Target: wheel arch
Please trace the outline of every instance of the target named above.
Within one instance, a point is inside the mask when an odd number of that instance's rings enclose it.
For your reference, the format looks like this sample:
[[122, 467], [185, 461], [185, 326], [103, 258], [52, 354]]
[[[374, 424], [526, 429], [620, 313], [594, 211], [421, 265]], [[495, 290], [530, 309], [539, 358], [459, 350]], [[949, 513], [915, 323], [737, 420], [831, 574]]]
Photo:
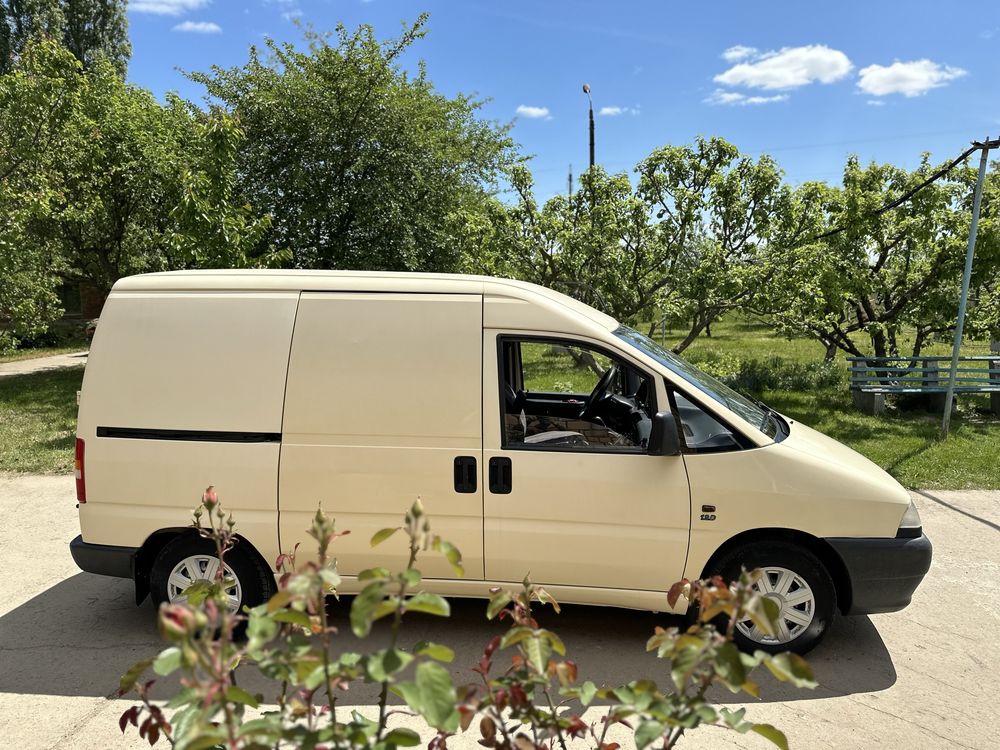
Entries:
[[[135, 599], [136, 605], [140, 605], [149, 595], [150, 585], [150, 575], [154, 561], [165, 546], [176, 538], [187, 535], [193, 536], [198, 533], [196, 529], [189, 527], [177, 527], [157, 530], [148, 536], [138, 550], [135, 559], [134, 577], [135, 585]], [[238, 547], [247, 551], [263, 571], [273, 571], [272, 567], [250, 541], [237, 533]]]
[[783, 528], [761, 528], [742, 532], [730, 538], [717, 548], [703, 568], [701, 577], [705, 578], [717, 572], [715, 566], [729, 553], [740, 547], [778, 541], [794, 544], [812, 552], [825, 567], [833, 580], [837, 597], [837, 609], [845, 615], [850, 609], [853, 592], [849, 573], [843, 561], [838, 554], [826, 540], [798, 530]]

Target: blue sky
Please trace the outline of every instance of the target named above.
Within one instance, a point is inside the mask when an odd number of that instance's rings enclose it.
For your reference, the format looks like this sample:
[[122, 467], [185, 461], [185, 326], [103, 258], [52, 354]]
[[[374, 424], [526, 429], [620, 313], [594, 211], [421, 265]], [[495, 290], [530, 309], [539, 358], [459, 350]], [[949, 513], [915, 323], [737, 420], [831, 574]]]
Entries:
[[404, 61], [408, 66], [425, 59], [431, 79], [443, 93], [474, 92], [489, 100], [483, 114], [503, 122], [515, 120], [513, 135], [529, 155], [541, 199], [565, 189], [568, 165], [578, 174], [587, 163], [587, 100], [581, 84], [590, 83], [597, 115], [597, 161], [611, 171], [626, 171], [658, 145], [688, 143], [698, 135], [722, 135], [750, 154], [771, 153], [794, 184], [813, 179], [837, 182], [848, 153], [914, 168], [925, 150], [938, 162], [962, 152], [970, 139], [1000, 135], [1000, 17], [985, 13], [983, 3], [912, 0], [908, 2], [712, 2], [524, 0], [130, 0], [129, 20], [134, 52], [129, 79], [161, 95], [170, 89], [195, 99], [204, 93], [176, 71], [242, 64], [250, 46], [270, 36], [278, 40], [299, 40], [295, 17], [319, 30], [370, 22], [381, 37], [396, 36], [403, 21], [430, 12], [429, 33]]

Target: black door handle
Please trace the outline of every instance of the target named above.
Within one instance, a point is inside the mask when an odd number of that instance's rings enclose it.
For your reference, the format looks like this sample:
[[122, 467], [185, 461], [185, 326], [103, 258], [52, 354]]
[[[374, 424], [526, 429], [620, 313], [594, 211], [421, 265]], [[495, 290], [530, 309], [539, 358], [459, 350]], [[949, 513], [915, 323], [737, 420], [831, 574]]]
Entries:
[[454, 485], [456, 493], [475, 493], [477, 490], [477, 465], [476, 458], [472, 456], [459, 456], [454, 459]]
[[490, 492], [494, 494], [510, 494], [512, 490], [512, 468], [511, 459], [506, 457], [492, 457], [489, 462], [489, 484]]

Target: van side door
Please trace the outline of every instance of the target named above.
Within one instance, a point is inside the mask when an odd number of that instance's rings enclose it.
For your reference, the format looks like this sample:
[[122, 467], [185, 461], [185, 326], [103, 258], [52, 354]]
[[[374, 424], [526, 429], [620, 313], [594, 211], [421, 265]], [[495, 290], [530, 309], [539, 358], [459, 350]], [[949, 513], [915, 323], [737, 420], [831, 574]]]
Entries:
[[[662, 379], [607, 346], [585, 338], [540, 332], [488, 330], [484, 333], [484, 445], [488, 476], [485, 506], [486, 577], [493, 581], [520, 581], [527, 573], [535, 583], [572, 587], [665, 591], [682, 576], [688, 547], [690, 523], [689, 487], [683, 456], [648, 456], [646, 446], [654, 413], [670, 409]], [[580, 601], [595, 600], [593, 595], [583, 595]]]
[[[461, 550], [467, 579], [483, 579], [483, 516], [481, 350], [482, 296], [473, 294], [443, 294], [303, 292], [297, 312], [286, 387], [279, 479], [279, 530], [281, 550], [289, 553], [300, 542], [302, 554], [316, 549], [306, 532], [318, 506], [335, 518], [338, 531], [351, 531], [331, 547], [342, 576], [353, 576], [376, 565], [399, 571], [407, 562], [407, 540], [399, 533], [374, 549], [369, 541], [381, 528], [401, 526], [404, 514], [419, 495], [431, 522], [432, 531]], [[428, 551], [418, 557], [417, 566], [427, 578], [452, 578], [452, 570], [440, 554]]]

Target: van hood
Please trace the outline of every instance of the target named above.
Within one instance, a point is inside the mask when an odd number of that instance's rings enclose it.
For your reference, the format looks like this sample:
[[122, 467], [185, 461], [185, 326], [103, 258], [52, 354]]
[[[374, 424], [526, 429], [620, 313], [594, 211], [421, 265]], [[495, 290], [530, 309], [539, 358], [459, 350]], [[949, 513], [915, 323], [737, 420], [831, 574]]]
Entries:
[[897, 480], [874, 462], [852, 449], [816, 430], [802, 423], [781, 415], [789, 425], [789, 434], [779, 445], [829, 464], [856, 479], [864, 478], [874, 491], [872, 499], [884, 502], [895, 502], [900, 504], [900, 514], [910, 502], [909, 493]]

